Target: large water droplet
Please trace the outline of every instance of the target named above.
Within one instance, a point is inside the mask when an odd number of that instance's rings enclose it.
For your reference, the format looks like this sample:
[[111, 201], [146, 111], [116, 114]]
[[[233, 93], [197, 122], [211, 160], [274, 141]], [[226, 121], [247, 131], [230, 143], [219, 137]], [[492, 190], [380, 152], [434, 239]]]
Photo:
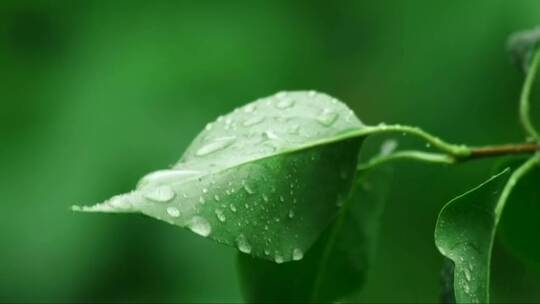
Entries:
[[137, 186], [139, 188], [141, 188], [163, 184], [169, 184], [173, 182], [177, 182], [184, 179], [197, 175], [201, 172], [193, 170], [159, 170], [146, 175], [139, 182]]
[[295, 250], [294, 248], [292, 255], [292, 259], [296, 261], [301, 260], [303, 257], [303, 251], [301, 249], [297, 248]]
[[180, 216], [180, 211], [175, 207], [171, 206], [166, 208], [168, 209], [166, 210], [168, 215], [174, 218], [176, 218]]
[[200, 235], [204, 237], [207, 237], [211, 232], [211, 227], [209, 222], [204, 218], [200, 216], [194, 216], [191, 220], [188, 226], [189, 229], [195, 233]]
[[251, 246], [244, 235], [245, 234], [240, 234], [237, 238], [236, 240], [238, 248], [241, 252], [248, 254], [252, 252], [250, 251], [252, 250]]
[[223, 210], [218, 208], [219, 209], [215, 209], [215, 213], [217, 218], [218, 218], [219, 221], [224, 222], [226, 221], [226, 217]]
[[153, 201], [160, 202], [167, 202], [171, 200], [175, 197], [175, 192], [168, 186], [163, 185], [165, 186], [159, 186], [149, 192], [144, 194], [144, 197]]
[[256, 125], [264, 121], [265, 119], [265, 117], [263, 116], [254, 116], [247, 119], [243, 122], [243, 126], [248, 127]]
[[229, 136], [227, 137], [223, 137], [215, 139], [210, 143], [205, 145], [198, 150], [197, 149], [196, 155], [198, 156], [202, 156], [210, 154], [218, 151], [224, 149], [229, 146], [236, 140], [236, 136]]
[[338, 118], [338, 114], [328, 109], [324, 109], [321, 114], [317, 117], [317, 121], [321, 124], [327, 127], [331, 126], [337, 119]]

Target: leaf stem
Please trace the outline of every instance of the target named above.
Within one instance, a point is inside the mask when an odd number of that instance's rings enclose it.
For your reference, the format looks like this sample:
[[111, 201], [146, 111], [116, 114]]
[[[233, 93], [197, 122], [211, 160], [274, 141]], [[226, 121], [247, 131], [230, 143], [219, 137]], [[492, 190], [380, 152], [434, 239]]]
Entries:
[[432, 153], [420, 151], [400, 151], [386, 155], [379, 155], [372, 158], [367, 163], [361, 164], [357, 167], [357, 170], [366, 170], [384, 163], [395, 160], [415, 160], [433, 163], [448, 164], [452, 164], [456, 162], [456, 159], [452, 157], [445, 154], [437, 153]]
[[400, 132], [406, 134], [410, 134], [418, 137], [424, 139], [428, 143], [434, 147], [448, 154], [458, 158], [468, 157], [471, 153], [471, 149], [465, 145], [461, 145], [451, 144], [417, 127], [395, 124], [397, 125], [392, 125], [380, 124], [376, 126], [367, 127], [369, 133], [375, 134], [391, 132]]
[[540, 141], [540, 136], [538, 132], [535, 128], [531, 121], [530, 116], [530, 97], [531, 91], [537, 71], [540, 66], [540, 47], [533, 54], [532, 62], [527, 70], [526, 78], [522, 88], [520, 99], [519, 114], [521, 123], [525, 131], [532, 139], [536, 141]]
[[536, 153], [533, 157], [530, 158], [513, 172], [502, 191], [501, 195], [498, 200], [494, 211], [496, 224], [498, 222], [502, 214], [503, 209], [510, 194], [516, 183], [535, 166], [540, 165], [540, 153]]
[[489, 146], [483, 147], [471, 148], [471, 154], [467, 159], [474, 159], [490, 157], [513, 154], [523, 154], [532, 153], [540, 151], [540, 144], [528, 143], [521, 143], [517, 144], [509, 144], [497, 146]]
[[407, 159], [421, 161], [431, 163], [448, 164], [452, 164], [469, 160], [509, 155], [534, 153], [540, 151], [540, 144], [534, 143], [526, 143], [508, 144], [493, 146], [471, 147], [464, 145], [459, 145], [451, 144], [417, 127], [401, 125], [392, 125], [380, 124], [376, 126], [370, 126], [363, 130], [363, 134], [377, 134], [391, 132], [399, 132], [413, 135], [425, 140], [428, 143], [444, 153], [433, 153], [413, 150], [396, 152], [385, 155], [379, 155], [374, 157], [365, 163], [359, 165], [357, 169], [361, 170], [373, 167], [394, 160], [403, 160]]

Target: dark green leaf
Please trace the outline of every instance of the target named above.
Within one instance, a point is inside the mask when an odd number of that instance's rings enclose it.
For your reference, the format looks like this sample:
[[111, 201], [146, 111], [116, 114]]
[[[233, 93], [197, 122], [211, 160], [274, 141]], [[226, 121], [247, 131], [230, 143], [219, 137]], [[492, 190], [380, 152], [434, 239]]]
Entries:
[[154, 172], [142, 178], [135, 191], [114, 197], [110, 200], [92, 207], [75, 208], [84, 211], [121, 212], [139, 212], [175, 225], [188, 228], [198, 234], [228, 245], [237, 247], [240, 251], [280, 263], [301, 258], [337, 214], [339, 202], [344, 199], [350, 188], [362, 139], [347, 137], [347, 133], [365, 128], [351, 110], [333, 97], [313, 92], [285, 92], [255, 101], [226, 115], [207, 125], [173, 168]]
[[318, 301], [328, 302], [340, 299], [360, 289], [365, 281], [366, 273], [374, 252], [380, 216], [384, 206], [384, 199], [388, 191], [391, 173], [387, 168], [375, 168], [362, 173], [357, 177], [358, 182], [335, 222], [329, 227], [302, 261], [280, 265], [239, 254], [239, 266], [243, 290], [247, 300], [253, 302], [297, 302]]
[[[499, 235], [503, 245], [514, 255], [527, 265], [540, 273], [540, 243], [536, 237], [537, 234], [540, 230], [540, 167], [536, 167], [523, 177], [515, 187], [509, 198], [499, 226]], [[506, 162], [505, 166], [517, 167], [524, 160]]]
[[455, 299], [457, 303], [487, 303], [489, 298], [489, 278], [491, 251], [495, 234], [497, 219], [495, 209], [499, 202], [501, 190], [509, 177], [510, 170], [508, 169], [491, 178], [479, 186], [452, 200], [443, 207], [438, 218], [435, 231], [435, 242], [440, 252], [454, 263], [454, 287]]

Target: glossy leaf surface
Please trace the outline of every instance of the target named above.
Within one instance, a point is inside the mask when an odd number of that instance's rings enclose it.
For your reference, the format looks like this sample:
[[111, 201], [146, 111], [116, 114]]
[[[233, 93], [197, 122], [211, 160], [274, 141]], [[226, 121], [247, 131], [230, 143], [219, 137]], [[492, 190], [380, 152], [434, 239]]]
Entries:
[[456, 303], [487, 303], [489, 299], [489, 280], [491, 253], [497, 224], [495, 209], [499, 200], [503, 187], [510, 175], [510, 170], [505, 170], [491, 178], [477, 187], [452, 200], [443, 207], [438, 218], [435, 231], [435, 243], [440, 252], [454, 263], [454, 270], [453, 287]]
[[339, 203], [345, 198], [350, 188], [362, 139], [343, 136], [348, 132], [365, 128], [353, 112], [342, 103], [328, 95], [312, 92], [284, 92], [253, 102], [226, 115], [207, 125], [188, 148], [179, 162], [170, 169], [153, 172], [143, 177], [134, 191], [114, 197], [106, 202], [90, 207], [76, 207], [77, 210], [111, 212], [139, 212], [175, 225], [188, 228], [198, 234], [228, 245], [237, 247], [241, 252], [280, 263], [292, 260], [306, 252], [336, 215]]

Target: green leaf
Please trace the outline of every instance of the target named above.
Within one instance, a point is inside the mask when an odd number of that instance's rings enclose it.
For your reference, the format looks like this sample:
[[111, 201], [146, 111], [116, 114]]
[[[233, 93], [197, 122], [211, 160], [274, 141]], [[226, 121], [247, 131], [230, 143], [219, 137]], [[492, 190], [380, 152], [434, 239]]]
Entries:
[[505, 206], [516, 185], [531, 170], [540, 163], [540, 154], [536, 154], [512, 172], [509, 167], [482, 184], [447, 203], [440, 212], [435, 229], [435, 243], [440, 252], [454, 262], [454, 295], [457, 303], [489, 303], [489, 289], [491, 254], [497, 226]]
[[487, 303], [489, 298], [489, 279], [491, 251], [496, 227], [496, 221], [495, 211], [502, 187], [509, 177], [510, 170], [504, 170], [479, 186], [452, 200], [444, 206], [439, 215], [435, 230], [435, 243], [440, 252], [454, 262], [454, 287], [455, 299], [457, 303]]
[[[540, 228], [540, 167], [536, 167], [526, 174], [515, 187], [509, 198], [499, 226], [499, 234], [502, 244], [515, 256], [531, 268], [540, 273], [540, 243], [535, 238]], [[505, 166], [516, 167], [523, 163], [523, 160], [514, 160], [505, 162]]]
[[510, 36], [507, 43], [507, 47], [510, 52], [512, 56], [513, 61], [519, 66], [526, 72], [531, 62], [533, 53], [537, 49], [540, 39], [540, 27], [537, 27], [530, 30], [527, 30], [514, 33]]
[[226, 115], [207, 125], [188, 148], [178, 163], [170, 169], [153, 172], [143, 177], [134, 191], [114, 197], [106, 202], [90, 207], [75, 207], [76, 210], [103, 212], [138, 212], [181, 227], [186, 227], [198, 234], [237, 248], [242, 252], [280, 263], [290, 261], [302, 256], [311, 246], [336, 215], [339, 202], [345, 198], [351, 186], [362, 138], [347, 136], [348, 132], [354, 132], [366, 128], [346, 105], [328, 95], [312, 92], [283, 92], [253, 102]]
[[357, 183], [335, 222], [328, 228], [302, 261], [280, 265], [242, 255], [238, 257], [238, 262], [243, 290], [247, 301], [254, 302], [328, 302], [341, 299], [361, 289], [366, 277], [366, 272], [374, 253], [380, 217], [392, 174], [388, 168], [378, 167], [361, 173], [357, 178]]

